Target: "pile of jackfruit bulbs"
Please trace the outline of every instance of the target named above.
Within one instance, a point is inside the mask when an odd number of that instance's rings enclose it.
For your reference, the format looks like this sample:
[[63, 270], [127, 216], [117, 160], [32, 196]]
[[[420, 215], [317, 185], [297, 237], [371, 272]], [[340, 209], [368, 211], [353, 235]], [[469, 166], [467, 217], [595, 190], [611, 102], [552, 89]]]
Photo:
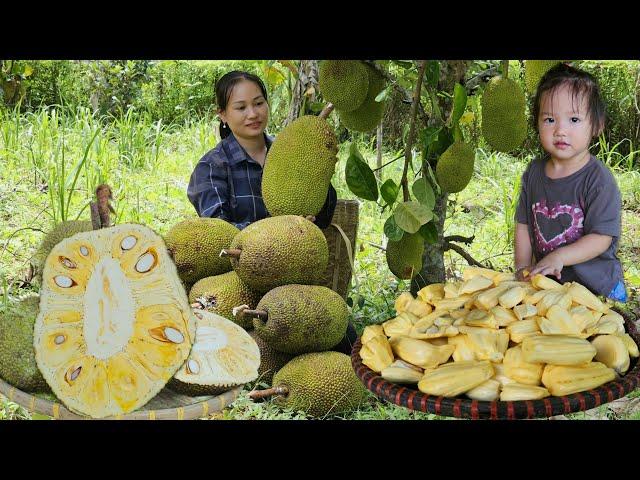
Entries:
[[509, 401], [541, 399], [548, 396], [563, 396], [595, 388], [614, 379], [629, 370], [631, 358], [639, 356], [638, 346], [630, 335], [625, 332], [624, 318], [577, 281], [562, 284], [542, 275], [534, 275], [527, 281], [516, 281], [512, 274], [476, 267], [466, 267], [462, 280], [428, 285], [419, 291], [416, 299], [408, 292], [402, 293], [395, 301], [397, 316], [381, 324], [364, 327], [360, 355], [364, 364], [390, 382], [416, 385], [425, 394], [449, 397], [464, 395], [471, 399], [487, 401]]

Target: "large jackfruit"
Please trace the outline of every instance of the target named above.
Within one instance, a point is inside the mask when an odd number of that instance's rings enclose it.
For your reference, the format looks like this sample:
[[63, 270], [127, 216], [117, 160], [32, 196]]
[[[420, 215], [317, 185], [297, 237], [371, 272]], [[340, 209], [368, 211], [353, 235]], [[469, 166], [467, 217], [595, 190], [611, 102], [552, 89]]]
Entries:
[[258, 376], [258, 368], [261, 360], [259, 347], [244, 329], [227, 319], [217, 314], [201, 310], [194, 310], [197, 319], [195, 341], [187, 360], [167, 385], [173, 390], [186, 395], [196, 396], [203, 395], [215, 395], [234, 387], [255, 380]]
[[205, 310], [218, 314], [238, 324], [246, 329], [252, 328], [252, 322], [248, 319], [242, 317], [234, 316], [232, 312], [233, 308], [240, 305], [248, 305], [250, 309], [255, 308], [260, 299], [260, 295], [254, 291], [240, 279], [236, 272], [232, 271], [223, 274], [204, 278], [194, 284], [189, 293], [189, 303], [199, 302]]
[[368, 132], [374, 129], [380, 122], [383, 116], [385, 106], [384, 102], [376, 102], [376, 97], [385, 87], [386, 83], [384, 77], [374, 68], [366, 64], [369, 80], [369, 85], [366, 98], [359, 107], [351, 111], [344, 111], [338, 110], [341, 122], [347, 129], [362, 132]]
[[388, 241], [386, 249], [386, 259], [390, 270], [394, 275], [400, 279], [410, 279], [420, 271], [422, 267], [422, 258], [424, 251], [424, 241], [422, 237], [419, 233], [410, 234], [405, 232], [402, 238], [398, 241]]
[[352, 367], [350, 357], [343, 353], [331, 351], [309, 353], [295, 357], [274, 375], [273, 386], [287, 386], [288, 394], [284, 397], [277, 397], [275, 402], [285, 408], [290, 408], [294, 410], [301, 410], [314, 417], [323, 417], [330, 414], [337, 414], [355, 409], [368, 400], [369, 393], [356, 375]]
[[436, 176], [438, 183], [443, 190], [449, 193], [456, 193], [462, 191], [469, 183], [473, 175], [475, 158], [475, 152], [472, 146], [463, 142], [459, 141], [454, 143], [439, 157], [436, 167]]
[[40, 306], [34, 329], [34, 345], [37, 364], [45, 379], [55, 394], [70, 410], [96, 418], [127, 413], [139, 408], [160, 391], [188, 357], [195, 333], [195, 319], [175, 266], [169, 256], [161, 237], [142, 225], [125, 224], [109, 228], [74, 235], [54, 247], [45, 263]]
[[320, 212], [326, 200], [331, 179], [334, 173], [337, 160], [338, 142], [332, 128], [324, 118], [307, 115], [295, 120], [284, 128], [273, 143], [267, 155], [262, 178], [262, 193], [265, 207], [272, 216], [289, 215], [315, 216]]
[[329, 102], [333, 103], [336, 109], [346, 112], [352, 111], [358, 108], [366, 99], [369, 87], [369, 75], [365, 64], [356, 60], [325, 60], [320, 62], [318, 76], [318, 85], [324, 99]]
[[31, 261], [36, 271], [38, 280], [41, 279], [45, 261], [53, 247], [66, 238], [68, 238], [78, 233], [90, 231], [94, 228], [91, 221], [77, 220], [70, 220], [58, 223], [45, 235]]
[[524, 78], [527, 91], [531, 94], [535, 94], [539, 83], [543, 76], [552, 68], [562, 62], [559, 60], [525, 60], [525, 71]]
[[218, 218], [191, 218], [182, 221], [175, 225], [163, 236], [171, 256], [176, 265], [181, 280], [187, 285], [192, 285], [200, 279], [228, 272], [232, 269], [228, 258], [219, 258], [220, 251], [228, 246], [234, 237], [240, 230], [230, 223]]
[[231, 265], [240, 278], [251, 288], [259, 293], [264, 293], [278, 286], [293, 284], [317, 285], [321, 283], [328, 264], [328, 246], [325, 236], [316, 225], [300, 216], [287, 215], [266, 218], [250, 224], [237, 235], [230, 244], [230, 250], [240, 250], [239, 256], [231, 256]]
[[507, 153], [520, 146], [524, 141], [527, 135], [527, 122], [525, 109], [526, 105], [525, 95], [519, 85], [511, 79], [500, 77], [495, 77], [490, 80], [485, 88], [481, 101], [482, 113], [482, 133], [486, 141], [497, 151]]
[[31, 296], [14, 303], [9, 303], [5, 311], [0, 309], [0, 378], [17, 388], [28, 392], [49, 391], [49, 388], [37, 366], [33, 344], [33, 329], [39, 307], [39, 297]]
[[256, 309], [266, 311], [268, 315], [266, 322], [258, 318], [253, 318], [253, 324], [257, 334], [277, 350], [285, 353], [298, 354], [328, 350], [338, 344], [344, 336], [348, 325], [348, 308], [343, 298], [335, 292], [324, 286], [286, 285], [273, 289], [263, 296]]
[[295, 355], [279, 352], [272, 347], [267, 342], [257, 335], [254, 329], [248, 333], [258, 346], [260, 351], [260, 364], [258, 368], [258, 381], [271, 385], [273, 377], [280, 369], [292, 359], [293, 359]]

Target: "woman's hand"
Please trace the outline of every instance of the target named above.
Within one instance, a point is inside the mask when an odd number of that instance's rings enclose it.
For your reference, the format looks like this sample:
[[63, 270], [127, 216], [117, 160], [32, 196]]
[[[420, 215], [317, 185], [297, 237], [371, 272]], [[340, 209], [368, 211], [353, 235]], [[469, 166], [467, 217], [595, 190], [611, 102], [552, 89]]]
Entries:
[[561, 272], [564, 266], [564, 262], [560, 251], [557, 250], [550, 253], [537, 263], [528, 275], [531, 277], [536, 274], [549, 275], [554, 275], [557, 279], [561, 280]]

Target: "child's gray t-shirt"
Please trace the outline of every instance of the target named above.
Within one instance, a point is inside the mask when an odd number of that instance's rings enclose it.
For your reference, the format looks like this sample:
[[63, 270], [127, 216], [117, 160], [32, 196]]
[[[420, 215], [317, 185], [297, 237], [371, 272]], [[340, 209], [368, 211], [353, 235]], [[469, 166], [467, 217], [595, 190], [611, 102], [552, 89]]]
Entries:
[[564, 245], [571, 244], [586, 234], [595, 233], [613, 237], [611, 245], [604, 253], [588, 261], [578, 264], [564, 267], [561, 273], [561, 282], [577, 281], [596, 293], [607, 296], [623, 277], [622, 267], [616, 255], [618, 242], [621, 232], [621, 195], [613, 175], [599, 160], [592, 156], [585, 166], [567, 177], [556, 179], [549, 178], [545, 173], [545, 166], [548, 156], [531, 160], [522, 176], [519, 201], [516, 213], [516, 222], [528, 225], [529, 232], [535, 260], [539, 261], [550, 252]]

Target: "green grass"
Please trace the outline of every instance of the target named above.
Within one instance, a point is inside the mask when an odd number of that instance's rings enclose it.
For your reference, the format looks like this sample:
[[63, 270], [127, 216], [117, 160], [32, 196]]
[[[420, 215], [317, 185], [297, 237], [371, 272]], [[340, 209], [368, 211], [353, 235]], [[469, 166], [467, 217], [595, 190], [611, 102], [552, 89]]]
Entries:
[[[201, 156], [215, 145], [214, 125], [204, 120], [191, 119], [184, 125], [167, 125], [137, 117], [133, 111], [114, 123], [96, 117], [87, 110], [70, 111], [49, 109], [23, 115], [0, 111], [0, 296], [15, 296], [37, 288], [23, 283], [29, 269], [29, 261], [44, 233], [62, 218], [90, 218], [87, 206], [98, 183], [108, 182], [114, 190], [117, 223], [140, 222], [162, 234], [183, 218], [197, 215], [185, 194], [192, 169]], [[513, 214], [517, 197], [519, 177], [529, 160], [478, 150], [475, 176], [468, 188], [449, 198], [444, 235], [474, 236], [474, 242], [466, 248], [474, 258], [497, 269], [508, 270], [512, 267]], [[384, 252], [375, 246], [384, 244], [383, 225], [389, 213], [372, 202], [361, 202], [353, 294], [363, 299], [361, 307], [356, 301], [350, 315], [359, 333], [366, 325], [380, 323], [394, 315], [393, 303], [399, 293], [409, 288], [408, 282], [397, 280], [386, 267]], [[637, 292], [640, 287], [640, 272], [637, 268], [640, 251], [640, 172], [627, 170], [628, 160], [611, 155], [612, 169], [621, 189], [624, 208], [620, 255], [629, 286]], [[236, 419], [303, 419], [305, 414], [281, 410], [272, 402], [254, 403], [244, 393], [232, 406], [213, 418]], [[435, 419], [434, 415], [415, 412], [380, 401], [372, 395], [370, 403], [355, 412], [331, 418], [363, 419]], [[333, 183], [340, 198], [356, 198], [347, 188], [344, 176], [348, 145], [342, 144]], [[0, 396], [0, 418], [29, 418], [28, 413]], [[444, 255], [448, 276], [459, 275], [467, 262], [451, 250]], [[400, 179], [402, 160], [383, 168], [381, 182], [388, 178]], [[370, 145], [360, 145], [360, 149], [371, 165], [375, 165], [375, 153]], [[382, 159], [386, 163], [396, 156], [396, 152], [387, 152]], [[633, 411], [626, 418], [638, 418], [638, 411]]]

